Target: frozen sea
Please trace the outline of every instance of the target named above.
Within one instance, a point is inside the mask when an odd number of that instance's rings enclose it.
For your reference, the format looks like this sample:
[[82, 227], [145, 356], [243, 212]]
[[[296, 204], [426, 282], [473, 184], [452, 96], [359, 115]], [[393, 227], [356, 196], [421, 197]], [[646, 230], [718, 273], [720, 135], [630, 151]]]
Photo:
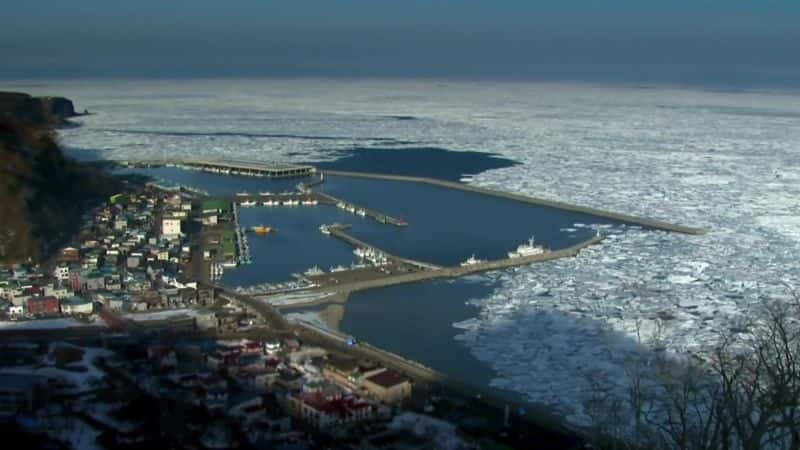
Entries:
[[336, 150], [439, 147], [447, 150], [493, 152], [520, 163], [469, 176], [471, 183], [702, 227], [710, 231], [701, 237], [655, 232], [627, 232], [576, 257], [487, 275], [498, 288], [476, 301], [477, 320], [456, 336], [479, 359], [489, 363], [497, 374], [491, 383], [551, 405], [577, 423], [585, 421], [584, 406], [592, 382], [624, 383], [625, 361], [657, 344], [675, 352], [701, 352], [713, 343], [715, 334], [759, 305], [764, 296], [782, 297], [799, 282], [797, 255], [800, 248], [800, 92], [514, 83], [421, 81], [212, 81], [77, 81], [14, 85], [6, 82], [0, 88], [67, 96], [97, 114], [78, 119], [84, 127], [61, 131], [63, 143], [87, 158], [157, 158], [176, 155], [203, 155], [279, 161], [335, 159]]

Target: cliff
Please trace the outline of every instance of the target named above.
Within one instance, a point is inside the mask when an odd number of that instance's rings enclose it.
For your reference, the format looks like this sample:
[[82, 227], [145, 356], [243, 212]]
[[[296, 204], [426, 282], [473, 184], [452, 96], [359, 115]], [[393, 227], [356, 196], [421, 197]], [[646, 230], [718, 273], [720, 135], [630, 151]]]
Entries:
[[23, 94], [2, 95], [6, 109], [0, 109], [0, 160], [0, 263], [23, 262], [31, 259], [36, 260], [46, 257], [81, 227], [81, 214], [121, 188], [118, 181], [93, 167], [82, 165], [64, 156], [50, 127], [64, 119], [71, 112], [72, 104], [57, 100], [36, 100]]
[[12, 121], [41, 126], [62, 124], [69, 118], [78, 115], [71, 100], [61, 97], [33, 97], [25, 93], [7, 92], [0, 92], [0, 119], [12, 120]]

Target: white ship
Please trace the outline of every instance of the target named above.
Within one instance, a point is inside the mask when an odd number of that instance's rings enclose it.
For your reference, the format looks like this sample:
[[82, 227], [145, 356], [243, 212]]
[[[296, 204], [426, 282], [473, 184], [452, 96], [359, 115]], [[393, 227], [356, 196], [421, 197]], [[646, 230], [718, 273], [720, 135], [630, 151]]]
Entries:
[[549, 252], [548, 250], [541, 246], [534, 243], [534, 237], [531, 237], [528, 242], [528, 244], [523, 244], [519, 245], [515, 251], [508, 252], [508, 258], [518, 258], [532, 256], [541, 254]]
[[347, 268], [341, 265], [336, 265], [338, 266], [332, 267], [330, 268], [330, 272], [333, 273], [339, 272], [343, 272], [348, 270]]
[[251, 195], [247, 192], [239, 192], [235, 194], [238, 196], [240, 196], [245, 197]]
[[462, 266], [470, 266], [479, 264], [485, 262], [485, 260], [477, 259], [474, 254], [471, 257], [464, 261], [459, 264]]
[[270, 196], [273, 194], [270, 192], [259, 192], [259, 195], [264, 196]]
[[311, 199], [306, 200], [302, 201], [302, 204], [305, 205], [313, 206], [318, 204], [317, 200]]
[[263, 201], [263, 206], [275, 206], [280, 203], [278, 201], [268, 200], [264, 202]]
[[356, 214], [363, 217], [366, 216], [366, 211], [363, 209], [358, 209], [357, 211], [356, 209]]
[[319, 228], [320, 231], [324, 234], [329, 235], [331, 234], [330, 229], [328, 225], [321, 225]]
[[304, 272], [304, 275], [309, 276], [318, 276], [323, 275], [326, 273], [318, 267], [314, 266]]
[[243, 201], [241, 204], [241, 206], [246, 207], [251, 207], [256, 205], [258, 203], [255, 201]]

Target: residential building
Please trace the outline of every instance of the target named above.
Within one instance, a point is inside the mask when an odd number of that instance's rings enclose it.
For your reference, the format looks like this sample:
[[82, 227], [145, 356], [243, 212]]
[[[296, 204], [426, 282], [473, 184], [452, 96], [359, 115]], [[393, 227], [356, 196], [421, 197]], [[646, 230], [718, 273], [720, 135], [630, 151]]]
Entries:
[[361, 386], [379, 401], [386, 404], [394, 404], [411, 395], [412, 387], [410, 378], [390, 369], [386, 369], [375, 374], [362, 378]]
[[374, 413], [374, 408], [371, 404], [353, 395], [328, 395], [318, 392], [311, 393], [289, 394], [287, 398], [290, 413], [320, 430], [332, 431], [336, 427], [371, 419]]
[[93, 303], [89, 300], [76, 296], [71, 297], [61, 301], [61, 310], [62, 314], [72, 315], [77, 314], [89, 314], [93, 313]]
[[60, 301], [54, 297], [30, 297], [27, 302], [27, 310], [29, 315], [36, 316], [57, 316], [60, 312]]
[[182, 232], [181, 227], [181, 220], [176, 218], [163, 218], [162, 221], [162, 238], [169, 239], [173, 239], [181, 236]]
[[70, 279], [70, 270], [69, 266], [65, 264], [62, 264], [54, 269], [54, 277], [60, 282], [64, 282]]

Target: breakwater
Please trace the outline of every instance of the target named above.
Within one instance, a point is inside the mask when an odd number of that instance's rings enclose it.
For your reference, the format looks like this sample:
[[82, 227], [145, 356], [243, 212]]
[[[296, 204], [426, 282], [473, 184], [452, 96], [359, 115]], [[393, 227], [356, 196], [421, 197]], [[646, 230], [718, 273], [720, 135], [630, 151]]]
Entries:
[[460, 183], [431, 178], [358, 172], [327, 170], [324, 174], [336, 176], [382, 180], [420, 183], [513, 200], [525, 203], [592, 215], [618, 221], [666, 231], [695, 235], [704, 234], [706, 230], [670, 223], [655, 219], [639, 217], [595, 208], [571, 204], [554, 200], [543, 199]]
[[444, 278], [454, 278], [487, 271], [498, 270], [568, 257], [574, 257], [583, 249], [592, 245], [598, 244], [603, 241], [603, 236], [596, 236], [567, 248], [540, 254], [516, 258], [508, 258], [497, 260], [487, 261], [465, 266], [447, 267], [402, 274], [336, 285], [333, 289], [338, 292], [349, 293], [370, 289]]

